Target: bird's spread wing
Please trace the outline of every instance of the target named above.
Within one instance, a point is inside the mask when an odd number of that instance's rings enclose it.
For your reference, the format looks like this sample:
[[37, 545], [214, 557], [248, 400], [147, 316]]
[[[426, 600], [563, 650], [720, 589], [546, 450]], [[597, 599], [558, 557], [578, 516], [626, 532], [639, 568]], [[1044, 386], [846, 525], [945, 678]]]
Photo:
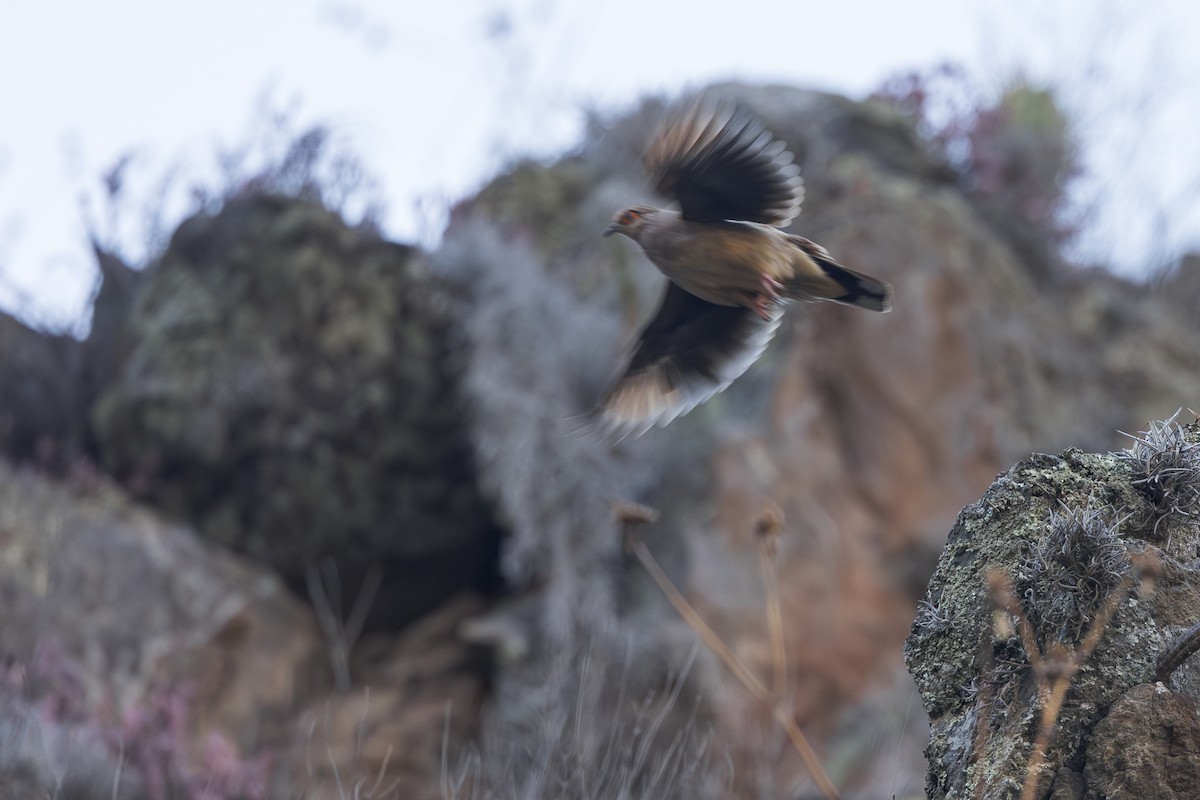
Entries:
[[663, 126], [646, 151], [645, 163], [656, 182], [657, 191], [678, 199], [684, 219], [702, 222], [730, 220], [751, 221], [783, 227], [798, 215], [803, 194], [803, 184], [797, 167], [784, 142], [774, 139], [743, 107], [708, 103], [703, 98], [693, 105], [675, 113]]
[[641, 434], [654, 425], [663, 426], [724, 389], [747, 370], [763, 351], [779, 325], [782, 308], [777, 306], [771, 319], [765, 320], [750, 309], [712, 304], [689, 293], [670, 282], [658, 312], [642, 331], [627, 369], [602, 402], [597, 412], [603, 428], [620, 435]]

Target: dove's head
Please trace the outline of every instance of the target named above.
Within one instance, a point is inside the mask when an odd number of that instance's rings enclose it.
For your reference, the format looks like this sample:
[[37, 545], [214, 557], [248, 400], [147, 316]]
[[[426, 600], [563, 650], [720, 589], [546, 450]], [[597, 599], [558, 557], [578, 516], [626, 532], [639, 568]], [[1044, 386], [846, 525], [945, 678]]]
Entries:
[[601, 235], [606, 236], [616, 233], [623, 234], [637, 242], [640, 236], [650, 222], [660, 213], [660, 209], [644, 205], [636, 205], [623, 210], [617, 213], [610, 224], [605, 228]]

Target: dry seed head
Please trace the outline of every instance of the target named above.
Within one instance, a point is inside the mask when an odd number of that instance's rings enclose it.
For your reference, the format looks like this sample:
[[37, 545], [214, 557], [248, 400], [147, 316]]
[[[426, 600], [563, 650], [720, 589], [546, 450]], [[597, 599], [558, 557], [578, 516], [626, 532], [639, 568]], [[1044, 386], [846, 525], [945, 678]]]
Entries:
[[1015, 631], [1011, 617], [1008, 612], [997, 608], [993, 613], [993, 632], [995, 637], [999, 639], [1006, 639], [1014, 635]]
[[777, 552], [779, 538], [782, 533], [785, 521], [784, 511], [775, 501], [767, 500], [757, 518], [754, 527], [755, 536], [761, 541], [769, 557], [774, 558]]
[[1016, 599], [1012, 592], [1012, 584], [1010, 578], [1004, 571], [996, 568], [989, 568], [986, 573], [986, 580], [991, 603], [998, 609], [1008, 610], [1016, 606]]
[[1162, 576], [1164, 569], [1162, 560], [1156, 551], [1147, 550], [1131, 554], [1130, 559], [1135, 574], [1139, 581], [1138, 590], [1139, 596], [1143, 599], [1147, 599], [1154, 594], [1158, 581]]
[[1061, 677], [1072, 677], [1078, 668], [1073, 651], [1061, 642], [1056, 641], [1051, 644], [1043, 656], [1039, 666], [1039, 670], [1042, 676], [1051, 681]]
[[657, 510], [645, 505], [632, 502], [619, 501], [614, 504], [614, 512], [618, 522], [626, 525], [644, 523], [652, 523], [658, 520], [659, 514]]

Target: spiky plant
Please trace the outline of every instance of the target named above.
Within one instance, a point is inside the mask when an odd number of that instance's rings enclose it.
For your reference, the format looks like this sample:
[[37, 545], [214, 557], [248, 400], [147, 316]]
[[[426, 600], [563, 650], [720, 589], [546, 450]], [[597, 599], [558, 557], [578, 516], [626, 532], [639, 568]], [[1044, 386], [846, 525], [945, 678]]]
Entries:
[[1066, 642], [1077, 641], [1107, 598], [1131, 569], [1126, 546], [1119, 537], [1120, 520], [1111, 506], [1098, 504], [1090, 499], [1084, 507], [1065, 506], [1051, 511], [1046, 534], [1031, 546], [1023, 566], [1022, 588], [1027, 610], [1043, 647], [1055, 641]]
[[1134, 440], [1130, 447], [1118, 454], [1128, 462], [1139, 476], [1132, 482], [1151, 502], [1153, 509], [1153, 533], [1157, 536], [1159, 527], [1164, 521], [1173, 516], [1195, 518], [1200, 515], [1200, 441], [1189, 435], [1189, 427], [1177, 423], [1181, 409], [1166, 420], [1151, 422], [1146, 430], [1137, 435], [1125, 434]]

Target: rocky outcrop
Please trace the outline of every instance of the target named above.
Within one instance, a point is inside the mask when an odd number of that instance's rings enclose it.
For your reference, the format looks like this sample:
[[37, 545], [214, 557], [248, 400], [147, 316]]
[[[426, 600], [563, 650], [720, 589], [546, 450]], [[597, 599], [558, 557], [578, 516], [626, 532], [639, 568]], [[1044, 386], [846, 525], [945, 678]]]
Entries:
[[36, 464], [59, 472], [79, 451], [83, 413], [80, 380], [82, 349], [80, 342], [67, 335], [46, 334], [33, 330], [12, 317], [0, 313], [0, 409], [0, 454], [12, 460]]
[[[1097, 455], [1069, 449], [1059, 457], [1036, 455], [1000, 476], [978, 502], [964, 509], [951, 532], [905, 647], [906, 659], [930, 718], [928, 797], [1015, 797], [1027, 779], [1035, 782], [1035, 797], [1175, 797], [1178, 787], [1193, 786], [1200, 771], [1200, 750], [1187, 747], [1196, 730], [1186, 711], [1195, 701], [1146, 684], [1162, 678], [1184, 692], [1194, 691], [1200, 668], [1190, 661], [1164, 671], [1161, 662], [1181, 633], [1196, 624], [1200, 601], [1200, 572], [1194, 567], [1200, 533], [1200, 426], [1153, 425], [1129, 452]], [[1066, 688], [1043, 765], [1032, 755], [1050, 697]], [[1180, 777], [1156, 785], [1155, 777], [1169, 773]]]
[[379, 623], [396, 627], [433, 608], [456, 591], [488, 582], [496, 535], [475, 483], [454, 382], [458, 364], [449, 332], [452, 322], [446, 290], [428, 276], [424, 258], [413, 249], [386, 242], [369, 230], [348, 228], [337, 216], [310, 204], [254, 195], [231, 202], [216, 216], [200, 215], [183, 224], [147, 276], [124, 330], [126, 352], [94, 415], [102, 462], [139, 497], [198, 527], [204, 534], [274, 566], [295, 588], [306, 592], [310, 570], [331, 558], [346, 596], [334, 599], [349, 610], [368, 572], [379, 568], [385, 577], [373, 608]]
[[[755, 524], [765, 506], [778, 503], [786, 520], [776, 563], [782, 587], [795, 712], [839, 759], [859, 759], [852, 709], [889, 686], [897, 686], [880, 719], [899, 741], [908, 700], [896, 679], [903, 639], [953, 516], [1001, 471], [1033, 450], [1114, 447], [1120, 435], [1189, 403], [1200, 391], [1200, 334], [1144, 288], [1096, 271], [1034, 272], [1018, 258], [1016, 245], [986, 220], [902, 118], [884, 106], [781, 87], [718, 87], [745, 104], [798, 155], [806, 181], [806, 206], [794, 228], [826, 245], [841, 261], [881, 276], [896, 285], [894, 313], [880, 317], [823, 305], [794, 308], [763, 359], [727, 391], [677, 423], [597, 456], [570, 436], [546, 436], [564, 417], [585, 412], [617, 366], [619, 348], [654, 309], [662, 283], [656, 271], [621, 241], [596, 239], [614, 209], [648, 198], [639, 153], [661, 106], [651, 101], [625, 118], [599, 123], [594, 139], [561, 163], [520, 165], [457, 208], [433, 269], [478, 290], [487, 302], [461, 320], [497, 335], [476, 334], [481, 371], [466, 371], [481, 482], [496, 499], [509, 533], [501, 563], [511, 584], [533, 583], [548, 603], [543, 616], [525, 615], [528, 641], [557, 626], [564, 605], [549, 598], [599, 597], [615, 587], [617, 620], [634, 618], [650, 638], [678, 622], [635, 568], [598, 574], [595, 559], [616, 560], [610, 525], [562, 497], [592, 498], [596, 487], [659, 509], [659, 520], [638, 530], [680, 585], [690, 588], [717, 628], [764, 675], [770, 670]], [[869, 794], [897, 792], [893, 761], [891, 780], [863, 769], [851, 783]], [[588, 458], [598, 461], [580, 492], [559, 484]], [[519, 663], [499, 675], [498, 686], [536, 684]], [[801, 773], [785, 756], [776, 775]]]
[[486, 608], [482, 598], [462, 595], [399, 634], [372, 634], [359, 643], [349, 667], [355, 686], [344, 691], [335, 685], [331, 653], [336, 644], [325, 637], [311, 608], [294, 597], [269, 569], [231, 554], [188, 529], [129, 502], [120, 490], [93, 474], [64, 484], [0, 462], [0, 781], [0, 798], [19, 800], [33, 796], [151, 798], [176, 796], [340, 798], [339, 782], [375, 787], [375, 796], [438, 797], [442, 746], [457, 756], [476, 738], [487, 667], [484, 651], [460, 638], [457, 628]]
[[229, 780], [247, 778], [257, 769], [251, 757], [290, 740], [294, 718], [304, 701], [331, 684], [325, 645], [309, 610], [290, 595], [278, 579], [204, 543], [194, 533], [130, 504], [120, 491], [98, 477], [66, 486], [0, 462], [0, 655], [5, 671], [0, 700], [9, 705], [0, 750], [28, 756], [7, 766], [6, 775], [22, 771], [49, 787], [47, 780], [110, 791], [122, 757], [130, 762], [126, 785], [159, 797], [145, 783], [160, 780], [173, 787], [212, 776], [219, 765], [206, 759], [208, 748], [221, 749]]
[[38, 331], [9, 316], [0, 313], [0, 456], [14, 463], [27, 463], [60, 476], [95, 454], [93, 434], [88, 416], [93, 403], [110, 378], [120, 358], [124, 322], [140, 285], [141, 273], [126, 266], [117, 256], [94, 243], [93, 248], [99, 274], [98, 288], [93, 301], [91, 329], [83, 342], [67, 334]]
[[[288, 748], [277, 756], [289, 792], [310, 776], [330, 793], [351, 772], [373, 784], [380, 769], [416, 798], [447, 762], [457, 786], [538, 796], [588, 777], [625, 796], [720, 798], [733, 783], [766, 797], [806, 779], [797, 755], [780, 748], [766, 717], [710, 658], [623, 544], [636, 535], [744, 662], [765, 676], [780, 662], [767, 637], [760, 523], [767, 508], [781, 521], [773, 561], [785, 623], [786, 698], [848, 796], [914, 796], [925, 769], [900, 650], [954, 515], [1018, 458], [1071, 446], [1100, 451], [1200, 396], [1200, 335], [1187, 305], [1098, 271], [1025, 263], [1019, 225], [998, 225], [958, 183], [955, 171], [919, 139], [910, 120], [887, 105], [783, 87], [723, 86], [795, 151], [806, 179], [807, 204], [794, 229], [825, 244], [838, 259], [895, 284], [895, 312], [878, 316], [820, 304], [793, 308], [765, 357], [727, 391], [668, 428], [615, 444], [588, 434], [585, 417], [661, 292], [661, 276], [625, 242], [598, 238], [614, 209], [649, 198], [639, 155], [663, 105], [651, 99], [621, 118], [598, 118], [577, 151], [555, 162], [518, 164], [455, 209], [443, 242], [432, 254], [388, 242], [309, 203], [250, 195], [184, 223], [161, 259], [126, 293], [114, 278], [112, 295], [131, 310], [96, 318], [118, 344], [73, 355], [102, 397], [91, 409], [93, 451], [127, 491], [206, 537], [191, 546], [203, 561], [227, 543], [317, 605], [325, 634], [341, 641], [337, 672], [350, 691], [298, 698]], [[1025, 466], [1109, 491], [1108, 460], [1075, 453]], [[374, 578], [380, 582], [364, 637], [341, 628]], [[633, 524], [617, 510], [630, 501], [652, 506], [658, 517]], [[969, 684], [972, 666], [960, 653], [945, 668]], [[1062, 627], [1074, 606], [1054, 608], [1037, 624]], [[1128, 663], [1130, 681], [1145, 680], [1145, 653]], [[1052, 502], [1012, 484], [1013, 501]], [[1086, 773], [1060, 760], [1062, 781]], [[446, 755], [427, 746], [448, 730]], [[1058, 747], [1083, 747], [1066, 732]]]

